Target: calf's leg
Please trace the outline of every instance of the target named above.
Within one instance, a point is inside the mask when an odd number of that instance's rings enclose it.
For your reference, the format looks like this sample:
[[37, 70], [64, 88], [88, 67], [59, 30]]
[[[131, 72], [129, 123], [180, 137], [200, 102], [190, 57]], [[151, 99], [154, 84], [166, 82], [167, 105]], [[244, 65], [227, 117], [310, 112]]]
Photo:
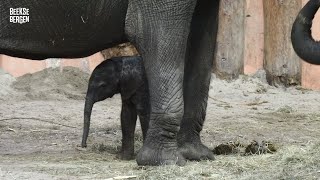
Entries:
[[137, 117], [137, 114], [136, 109], [134, 105], [131, 101], [127, 100], [123, 100], [122, 102], [121, 119], [122, 139], [122, 146], [120, 154], [121, 158], [122, 159], [129, 160], [134, 158], [134, 135]]

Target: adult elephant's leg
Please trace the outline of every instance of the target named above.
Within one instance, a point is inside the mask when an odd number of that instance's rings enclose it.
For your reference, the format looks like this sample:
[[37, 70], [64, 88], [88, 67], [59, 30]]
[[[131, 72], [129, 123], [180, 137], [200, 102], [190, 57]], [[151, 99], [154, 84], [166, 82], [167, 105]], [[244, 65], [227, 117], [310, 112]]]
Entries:
[[209, 87], [216, 40], [218, 23], [218, 19], [219, 1], [205, 0], [200, 0], [197, 4], [191, 25], [190, 36], [189, 36], [187, 52], [184, 82], [184, 114], [180, 130], [178, 134], [178, 142], [179, 150], [185, 158], [191, 160], [214, 159], [212, 151], [202, 144], [200, 137], [200, 133], [205, 119], [206, 113], [208, 94]]
[[130, 41], [134, 43], [142, 56], [143, 57], [149, 84], [151, 109], [150, 121], [146, 139], [143, 146], [137, 156], [137, 164], [144, 165], [178, 164], [182, 165], [186, 162], [177, 150], [177, 135], [183, 114], [183, 80], [185, 57], [190, 24], [196, 1], [192, 0], [179, 1], [167, 0], [158, 1], [152, 0], [130, 0], [126, 22], [126, 32]]

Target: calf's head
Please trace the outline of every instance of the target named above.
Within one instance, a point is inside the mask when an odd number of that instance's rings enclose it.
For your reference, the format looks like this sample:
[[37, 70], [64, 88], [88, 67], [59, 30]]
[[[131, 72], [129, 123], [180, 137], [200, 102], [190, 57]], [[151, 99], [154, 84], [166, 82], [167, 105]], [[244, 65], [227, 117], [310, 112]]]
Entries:
[[108, 60], [102, 63], [96, 67], [94, 71], [93, 71], [88, 84], [88, 88], [87, 95], [86, 99], [90, 99], [93, 103], [96, 102], [104, 100], [111, 97], [115, 94], [119, 93], [120, 91], [120, 86], [121, 70], [120, 63]]

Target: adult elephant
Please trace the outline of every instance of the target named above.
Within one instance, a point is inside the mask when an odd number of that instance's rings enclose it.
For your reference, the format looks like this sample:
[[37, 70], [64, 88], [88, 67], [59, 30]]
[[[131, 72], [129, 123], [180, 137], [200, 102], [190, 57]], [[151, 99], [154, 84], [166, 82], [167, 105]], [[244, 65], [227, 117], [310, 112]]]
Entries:
[[292, 44], [295, 51], [299, 57], [308, 62], [312, 64], [320, 65], [320, 43], [315, 41], [312, 37], [311, 32], [312, 21], [316, 13], [320, 6], [320, 1], [318, 0], [310, 0], [301, 10], [298, 15], [293, 25], [291, 35]]
[[[217, 32], [219, 0], [108, 0], [0, 0], [0, 54], [5, 54], [17, 57], [39, 60], [52, 57], [76, 58], [86, 56], [120, 43], [130, 41], [136, 46], [144, 61], [149, 84], [151, 104], [151, 117], [146, 139], [144, 144], [137, 156], [138, 165], [184, 164], [186, 159], [194, 160], [209, 159], [214, 159], [212, 152], [200, 141], [200, 134], [206, 114], [208, 92], [211, 73], [211, 68], [214, 52]], [[29, 8], [29, 18], [30, 22], [22, 24], [16, 23], [10, 23], [10, 8], [19, 8]]]

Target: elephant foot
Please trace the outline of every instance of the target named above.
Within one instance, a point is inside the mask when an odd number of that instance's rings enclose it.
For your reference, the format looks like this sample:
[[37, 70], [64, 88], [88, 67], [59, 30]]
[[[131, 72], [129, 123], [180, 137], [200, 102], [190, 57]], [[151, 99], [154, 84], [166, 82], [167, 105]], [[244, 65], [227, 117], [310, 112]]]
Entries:
[[169, 148], [165, 148], [163, 147], [153, 148], [149, 147], [145, 144], [140, 150], [137, 156], [136, 161], [137, 159], [137, 164], [141, 166], [150, 166], [169, 165], [176, 165], [183, 166], [187, 163], [186, 162], [185, 158], [176, 150], [178, 149], [173, 147]]
[[127, 152], [121, 151], [117, 156], [119, 159], [124, 160], [133, 160], [134, 158], [134, 153], [132, 152]]
[[213, 160], [215, 159], [212, 151], [207, 147], [200, 142], [188, 142], [181, 144], [179, 147], [179, 151], [185, 159], [196, 161], [205, 160]]

